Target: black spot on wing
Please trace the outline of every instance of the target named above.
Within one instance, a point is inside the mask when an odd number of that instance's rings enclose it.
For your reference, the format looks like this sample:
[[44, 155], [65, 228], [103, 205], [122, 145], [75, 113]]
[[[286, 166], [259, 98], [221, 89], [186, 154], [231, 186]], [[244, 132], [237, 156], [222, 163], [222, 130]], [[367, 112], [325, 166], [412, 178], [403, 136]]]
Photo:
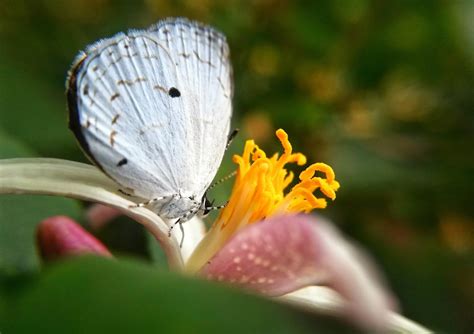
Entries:
[[171, 87], [168, 92], [169, 96], [173, 97], [171, 98], [180, 97], [181, 95], [180, 91], [176, 88], [175, 87]]
[[118, 167], [120, 167], [128, 163], [128, 160], [125, 158], [124, 158], [120, 160], [117, 164]]

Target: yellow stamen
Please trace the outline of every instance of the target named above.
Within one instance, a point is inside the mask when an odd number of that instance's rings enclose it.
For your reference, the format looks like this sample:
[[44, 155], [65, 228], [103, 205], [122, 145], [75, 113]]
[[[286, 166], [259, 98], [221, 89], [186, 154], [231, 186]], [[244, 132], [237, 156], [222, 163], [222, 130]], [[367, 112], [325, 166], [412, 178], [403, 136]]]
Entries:
[[[275, 133], [283, 147], [284, 151], [280, 158], [277, 153], [270, 158], [251, 139], [246, 142], [242, 156], [235, 155], [232, 160], [238, 165], [236, 178], [228, 204], [222, 211], [210, 230], [194, 252], [187, 264], [187, 269], [192, 272], [199, 270], [227, 241], [234, 234], [244, 226], [260, 221], [272, 215], [288, 213], [309, 212], [314, 209], [325, 208], [327, 204], [326, 199], [316, 197], [313, 193], [317, 190], [333, 201], [340, 185], [335, 179], [335, 175], [331, 167], [323, 163], [315, 163], [306, 168], [299, 176], [300, 182], [285, 194], [285, 190], [293, 180], [294, 175], [283, 167], [290, 162], [303, 166], [306, 162], [306, 157], [300, 153], [293, 153], [291, 144], [285, 131], [279, 128]], [[321, 176], [314, 175], [319, 172]]]

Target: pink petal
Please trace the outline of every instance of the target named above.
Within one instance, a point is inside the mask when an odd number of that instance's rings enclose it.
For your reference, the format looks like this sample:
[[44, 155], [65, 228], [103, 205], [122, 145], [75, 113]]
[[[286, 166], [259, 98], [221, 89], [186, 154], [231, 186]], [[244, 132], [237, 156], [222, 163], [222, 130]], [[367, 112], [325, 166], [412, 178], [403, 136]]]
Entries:
[[336, 230], [323, 221], [320, 221], [309, 215], [294, 215], [273, 217], [267, 220], [246, 227], [225, 245], [201, 270], [201, 274], [210, 279], [234, 283], [244, 288], [271, 296], [279, 296], [306, 286], [321, 284], [329, 286], [342, 295], [347, 301], [346, 311], [351, 318], [363, 323], [376, 326], [384, 322], [389, 309], [394, 305], [393, 300], [376, 278], [374, 272], [361, 257], [357, 250], [338, 234]]
[[322, 262], [320, 256], [319, 243], [315, 234], [313, 224], [309, 221], [308, 216], [279, 216], [251, 225], [240, 232], [223, 247], [208, 263], [202, 270], [202, 274], [212, 279], [223, 280], [273, 296], [281, 295], [307, 285], [327, 279], [327, 272], [315, 264]]
[[66, 256], [86, 254], [95, 254], [101, 256], [110, 257], [112, 256], [108, 249], [97, 239], [70, 218], [63, 216], [55, 216], [46, 219], [41, 222], [37, 229], [37, 242], [41, 255], [44, 260], [52, 260]]

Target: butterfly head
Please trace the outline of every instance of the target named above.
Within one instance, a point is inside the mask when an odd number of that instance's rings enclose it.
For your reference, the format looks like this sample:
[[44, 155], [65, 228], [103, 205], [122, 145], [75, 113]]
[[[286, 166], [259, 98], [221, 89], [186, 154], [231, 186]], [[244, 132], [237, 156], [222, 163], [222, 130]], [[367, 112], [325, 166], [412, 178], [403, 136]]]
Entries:
[[199, 209], [198, 214], [200, 217], [205, 217], [213, 210], [218, 210], [224, 208], [226, 204], [218, 206], [214, 206], [214, 200], [211, 201], [208, 199], [206, 194], [205, 193], [202, 199], [201, 204]]
[[199, 216], [203, 218], [207, 216], [214, 208], [213, 206], [214, 200], [211, 201], [208, 199], [206, 194], [204, 194], [201, 203], [198, 213]]

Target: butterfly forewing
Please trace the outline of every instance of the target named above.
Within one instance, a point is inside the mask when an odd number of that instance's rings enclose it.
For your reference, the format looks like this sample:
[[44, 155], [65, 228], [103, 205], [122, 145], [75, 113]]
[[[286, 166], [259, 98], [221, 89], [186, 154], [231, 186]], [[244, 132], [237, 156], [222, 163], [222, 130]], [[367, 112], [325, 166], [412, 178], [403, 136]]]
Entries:
[[147, 199], [177, 194], [201, 198], [215, 175], [223, 156], [230, 127], [232, 87], [228, 47], [224, 36], [209, 27], [182, 19], [174, 19], [161, 22], [147, 30], [133, 31], [100, 41], [86, 49], [78, 58], [68, 81], [68, 95], [70, 114], [70, 125], [84, 150], [95, 163], [123, 187], [134, 194]]

